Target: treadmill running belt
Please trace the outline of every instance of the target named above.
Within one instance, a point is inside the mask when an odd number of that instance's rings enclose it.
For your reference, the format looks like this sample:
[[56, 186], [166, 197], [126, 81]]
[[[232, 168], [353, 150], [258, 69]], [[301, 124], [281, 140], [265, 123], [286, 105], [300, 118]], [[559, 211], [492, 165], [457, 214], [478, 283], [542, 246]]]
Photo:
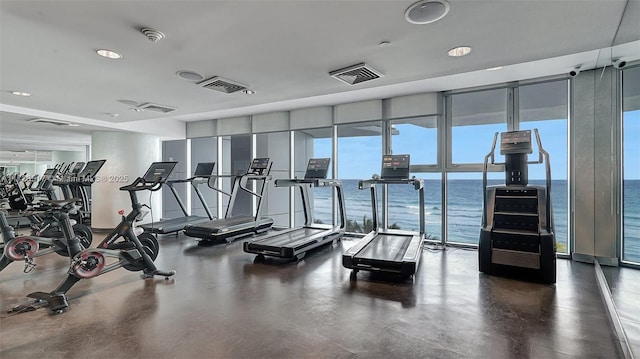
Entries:
[[359, 258], [367, 258], [386, 261], [402, 262], [407, 249], [412, 239], [412, 236], [406, 236], [387, 234], [379, 234], [355, 256]]

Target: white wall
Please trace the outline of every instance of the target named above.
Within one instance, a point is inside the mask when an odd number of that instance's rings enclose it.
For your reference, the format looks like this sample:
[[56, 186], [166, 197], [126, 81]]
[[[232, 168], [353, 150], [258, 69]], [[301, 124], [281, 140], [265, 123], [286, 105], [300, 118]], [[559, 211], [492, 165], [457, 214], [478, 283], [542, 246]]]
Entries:
[[[92, 186], [92, 228], [107, 229], [113, 228], [120, 222], [121, 218], [116, 212], [120, 209], [124, 209], [127, 214], [131, 209], [131, 202], [127, 191], [119, 191], [120, 187], [131, 183], [138, 177], [142, 177], [151, 163], [160, 160], [160, 142], [157, 136], [135, 133], [101, 131], [92, 133], [92, 160], [107, 159]], [[154, 220], [158, 220], [161, 214], [161, 196], [159, 192], [153, 192], [150, 205], [153, 209]], [[138, 195], [139, 202], [149, 204], [150, 191], [140, 191]], [[151, 220], [150, 214], [145, 219], [146, 223]]]

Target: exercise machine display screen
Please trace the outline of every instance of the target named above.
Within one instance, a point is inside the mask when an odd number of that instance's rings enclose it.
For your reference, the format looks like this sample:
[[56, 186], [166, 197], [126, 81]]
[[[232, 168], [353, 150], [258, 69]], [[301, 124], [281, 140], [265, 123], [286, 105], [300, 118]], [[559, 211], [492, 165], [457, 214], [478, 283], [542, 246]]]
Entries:
[[500, 152], [502, 155], [509, 154], [528, 154], [532, 153], [531, 130], [525, 130], [523, 131], [518, 131], [502, 132], [501, 135], [500, 148]]
[[106, 161], [107, 160], [95, 160], [87, 163], [83, 170], [79, 173], [77, 177], [81, 180], [86, 181], [93, 181], [98, 171], [99, 171]]
[[411, 155], [405, 154], [401, 155], [383, 155], [381, 174], [381, 178], [394, 179], [404, 179], [409, 178], [410, 156]]
[[164, 183], [168, 178], [172, 172], [177, 163], [178, 162], [154, 162], [149, 168], [143, 177], [145, 182], [153, 182]]
[[37, 185], [36, 190], [38, 191], [42, 191], [48, 188], [50, 184], [53, 180], [58, 171], [56, 168], [52, 168], [45, 170], [45, 171]]
[[71, 169], [71, 174], [73, 175], [77, 175], [83, 168], [85, 164], [84, 162], [76, 162], [72, 170]]
[[313, 158], [309, 160], [307, 168], [305, 174], [304, 179], [326, 179], [330, 162], [330, 158]]
[[269, 158], [257, 158], [253, 160], [250, 168], [253, 169], [264, 169], [268, 168], [269, 162]]
[[194, 177], [208, 177], [212, 175], [213, 175], [214, 168], [215, 166], [215, 162], [206, 162], [202, 163], [198, 163], [194, 173]]

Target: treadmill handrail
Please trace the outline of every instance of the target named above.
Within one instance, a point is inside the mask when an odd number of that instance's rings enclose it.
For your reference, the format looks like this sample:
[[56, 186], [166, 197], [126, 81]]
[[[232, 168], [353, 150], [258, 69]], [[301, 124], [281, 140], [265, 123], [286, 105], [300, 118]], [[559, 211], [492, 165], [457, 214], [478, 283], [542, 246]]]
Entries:
[[418, 189], [424, 188], [424, 180], [419, 178], [399, 179], [386, 179], [382, 178], [376, 179], [371, 178], [373, 179], [361, 180], [359, 182], [359, 189], [369, 188], [377, 184], [413, 184], [415, 190], [420, 190]]
[[419, 233], [421, 237], [424, 237], [426, 233], [425, 225], [424, 192], [424, 180], [416, 178], [406, 179], [382, 179], [374, 178], [376, 179], [360, 180], [358, 186], [360, 190], [368, 188], [370, 189], [372, 208], [372, 221], [373, 227], [371, 232], [382, 233], [380, 229], [378, 218], [377, 192], [376, 188], [377, 188], [376, 184], [413, 184], [416, 191], [417, 189], [419, 196]]
[[247, 174], [240, 176], [240, 182], [238, 186], [242, 190], [260, 199], [264, 196], [262, 195], [257, 193], [252, 190], [247, 188], [246, 185], [247, 184], [249, 180], [256, 180], [269, 181], [273, 178], [272, 177], [271, 175], [260, 175], [250, 174]]

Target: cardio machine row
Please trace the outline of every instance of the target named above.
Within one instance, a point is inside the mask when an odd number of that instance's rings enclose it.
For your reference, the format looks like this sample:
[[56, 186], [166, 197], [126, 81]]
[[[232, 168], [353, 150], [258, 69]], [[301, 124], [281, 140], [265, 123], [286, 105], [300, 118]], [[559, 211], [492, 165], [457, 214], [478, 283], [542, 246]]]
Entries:
[[[503, 164], [495, 163], [494, 155], [497, 133], [490, 153], [485, 158], [484, 180], [485, 193], [483, 219], [479, 253], [480, 271], [491, 275], [506, 267], [517, 267], [538, 271], [545, 282], [555, 283], [555, 238], [553, 232], [553, 219], [550, 212], [550, 182], [548, 157], [535, 130], [540, 158], [537, 162], [527, 162], [526, 154], [531, 153], [531, 131], [513, 131], [501, 135], [501, 151], [507, 161]], [[260, 215], [264, 190], [271, 177], [269, 173], [272, 163], [268, 158], [259, 158], [252, 161], [247, 173], [234, 179], [227, 213], [224, 218], [184, 226], [185, 234], [210, 242], [220, 239], [226, 242], [251, 234], [262, 234], [243, 243], [244, 250], [262, 257], [269, 256], [293, 259], [300, 259], [311, 249], [324, 244], [334, 243], [344, 235], [345, 220], [342, 188], [339, 181], [325, 179], [330, 159], [311, 159], [303, 179], [276, 180], [276, 187], [300, 187], [305, 218], [305, 226], [267, 233], [274, 221]], [[352, 279], [361, 270], [387, 272], [410, 276], [416, 273], [425, 239], [424, 180], [409, 177], [409, 155], [383, 155], [381, 176], [359, 182], [359, 190], [370, 190], [373, 216], [373, 230], [343, 253], [343, 266], [352, 269]], [[133, 211], [122, 218], [122, 223], [94, 249], [83, 249], [71, 231], [67, 214], [73, 211], [73, 201], [51, 202], [59, 211], [71, 263], [67, 279], [53, 291], [32, 293], [29, 297], [48, 302], [51, 310], [62, 311], [67, 305], [65, 294], [78, 280], [91, 278], [121, 267], [133, 271], [143, 271], [145, 276], [171, 276], [176, 272], [158, 270], [152, 261], [158, 256], [159, 244], [150, 232], [135, 231], [135, 222], [143, 211], [134, 192], [142, 190], [156, 191], [166, 182], [177, 162], [159, 162], [153, 164], [145, 175], [122, 189], [130, 192]], [[377, 189], [378, 185], [410, 185], [417, 191], [420, 210], [420, 232], [394, 230], [380, 227], [378, 222]], [[330, 186], [335, 189], [338, 201], [340, 225], [320, 226], [313, 222], [308, 190], [315, 186]], [[543, 163], [543, 159], [547, 166], [547, 187], [528, 186], [526, 167], [529, 163]], [[233, 209], [236, 197], [242, 191], [256, 197], [258, 206], [254, 216], [236, 215]], [[491, 164], [505, 165], [506, 186], [486, 187], [487, 162], [491, 157]], [[249, 181], [260, 181], [255, 192], [248, 185]], [[3, 236], [8, 239], [13, 235], [3, 230]], [[107, 258], [112, 258], [116, 261], [108, 265]], [[538, 220], [537, 227], [531, 220]]]

